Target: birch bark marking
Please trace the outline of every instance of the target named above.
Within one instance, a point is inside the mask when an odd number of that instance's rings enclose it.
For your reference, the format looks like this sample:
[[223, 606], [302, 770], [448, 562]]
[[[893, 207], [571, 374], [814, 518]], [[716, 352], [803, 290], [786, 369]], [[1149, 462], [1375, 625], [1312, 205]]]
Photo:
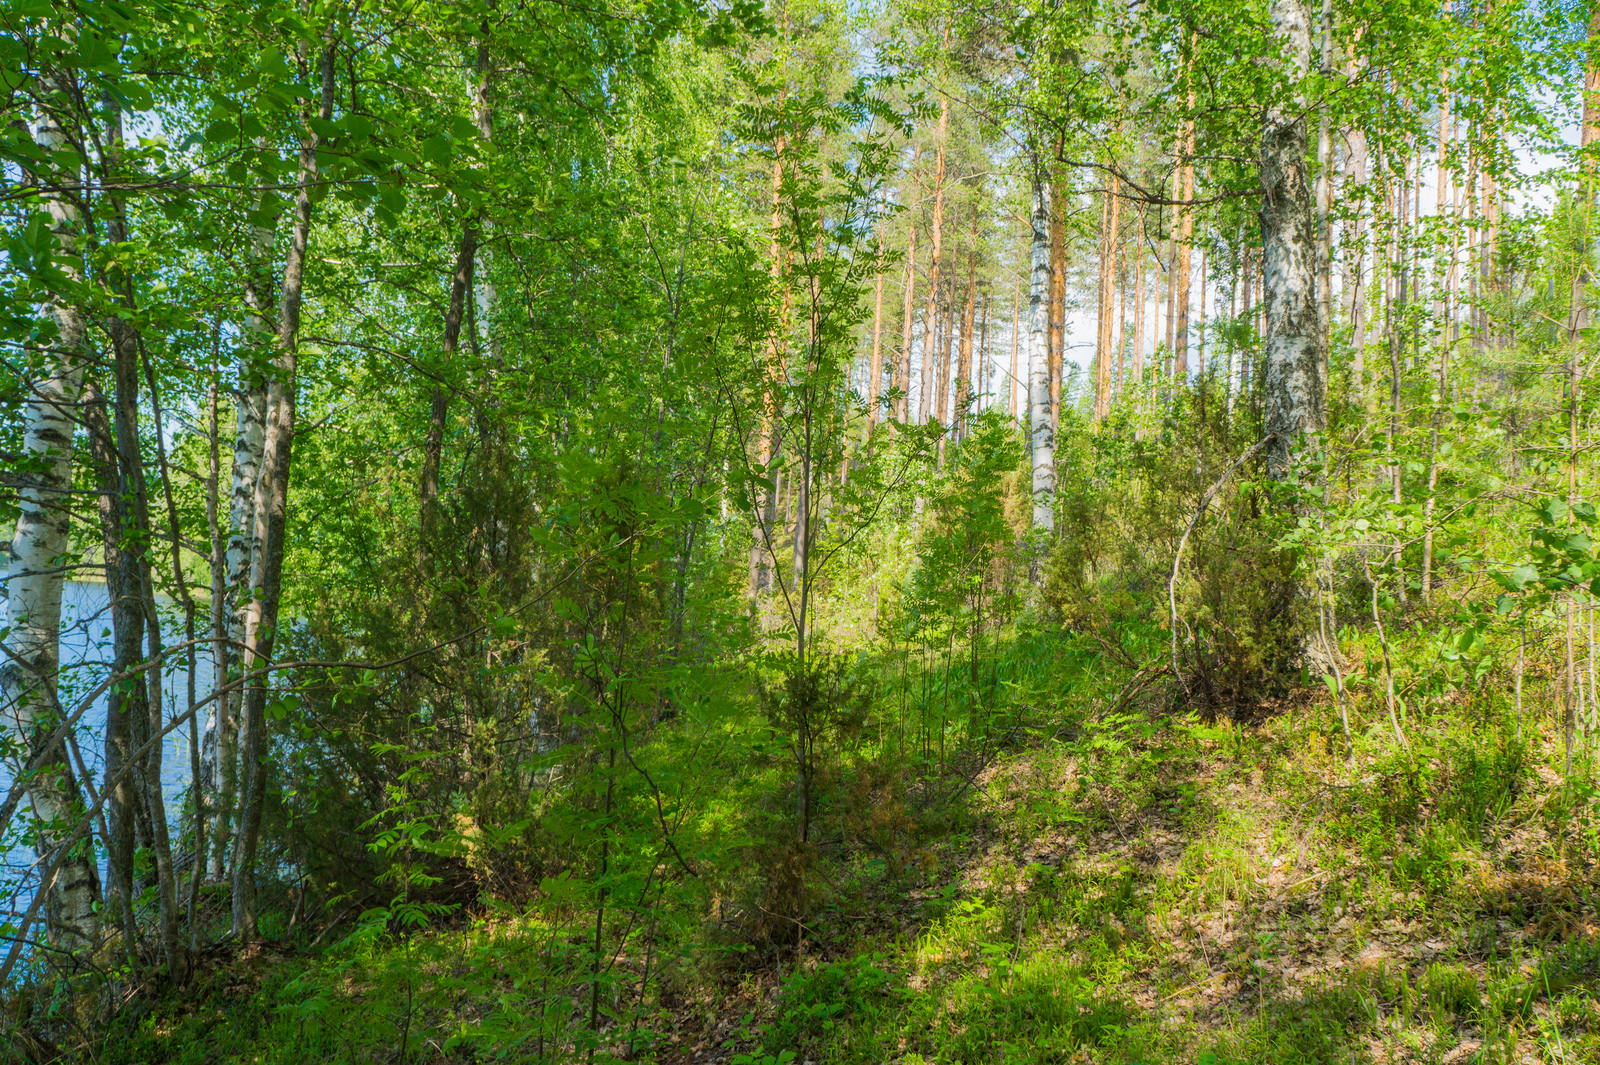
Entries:
[[934, 189], [934, 199], [931, 230], [931, 257], [929, 269], [929, 290], [925, 315], [920, 378], [919, 423], [925, 424], [932, 415], [936, 340], [940, 272], [942, 252], [942, 219], [946, 170], [945, 141], [948, 129], [949, 98], [943, 96], [937, 138]]
[[1017, 402], [1019, 365], [1018, 361], [1020, 333], [1020, 284], [1013, 284], [1013, 309], [1011, 333], [1011, 349], [1010, 370], [1007, 387], [1007, 415], [1015, 419], [1018, 415]]
[[[228, 677], [238, 677], [251, 597], [250, 573], [257, 548], [255, 533], [255, 498], [262, 465], [267, 401], [266, 366], [270, 358], [270, 337], [267, 323], [277, 309], [264, 275], [271, 263], [276, 238], [273, 229], [258, 224], [253, 226], [244, 279], [245, 343], [239, 355], [232, 479], [229, 503], [228, 532], [224, 556], [226, 641], [221, 644], [219, 670]], [[238, 782], [238, 726], [243, 693], [236, 690], [219, 696], [209, 730], [215, 732], [215, 779], [213, 793], [217, 798], [210, 875], [219, 881], [227, 875]]]
[[[1332, 165], [1332, 149], [1327, 103], [1325, 98], [1320, 104], [1317, 150], [1317, 173], [1316, 196], [1318, 251], [1318, 311], [1321, 330], [1319, 340], [1322, 361], [1321, 374], [1325, 381], [1328, 375], [1327, 358], [1331, 343], [1332, 309], [1331, 177]], [[1332, 77], [1331, 52], [1333, 15], [1332, 0], [1323, 0], [1320, 25], [1320, 72], [1324, 78]]]
[[1264, 110], [1260, 165], [1262, 200], [1263, 265], [1266, 311], [1264, 429], [1275, 437], [1267, 453], [1268, 474], [1273, 480], [1287, 479], [1301, 434], [1319, 431], [1325, 426], [1323, 359], [1316, 291], [1317, 257], [1313, 208], [1306, 172], [1305, 100], [1298, 86], [1311, 70], [1310, 22], [1305, 0], [1271, 0], [1270, 12], [1281, 69], [1289, 83], [1290, 98], [1273, 102]]
[[1051, 370], [1050, 363], [1053, 358], [1048, 339], [1049, 290], [1051, 279], [1050, 250], [1048, 232], [1049, 219], [1045, 190], [1037, 174], [1034, 180], [1034, 202], [1031, 222], [1032, 232], [1030, 294], [1029, 392], [1031, 421], [1030, 431], [1033, 505], [1032, 527], [1037, 531], [1053, 532], [1053, 497], [1055, 485], [1054, 456], [1054, 428], [1052, 420]]
[[[88, 322], [82, 308], [57, 300], [47, 310], [58, 330], [46, 375], [31, 385], [25, 407], [24, 451], [43, 460], [41, 469], [29, 475], [21, 489], [7, 580], [8, 651], [0, 662], [0, 714], [27, 755], [17, 757], [13, 772], [30, 762], [56, 723], [55, 687], [59, 665], [59, 629], [70, 516], [66, 503], [71, 487], [71, 457], [75, 408], [82, 390], [88, 351]], [[41, 850], [48, 854], [65, 845], [75, 848], [46, 886], [49, 936], [55, 946], [73, 953], [90, 945], [96, 937], [95, 872], [85, 847], [73, 844], [55, 826], [71, 824], [80, 800], [65, 748], [60, 746], [29, 784], [28, 799], [41, 826]], [[77, 238], [80, 219], [76, 209], [65, 197], [47, 196], [59, 266], [74, 282], [82, 278]], [[80, 162], [60, 124], [52, 116], [43, 123], [36, 138], [46, 153], [66, 155], [63, 167], [75, 179]]]
[[[259, 543], [251, 566], [251, 596], [246, 637], [246, 668], [253, 669], [272, 660], [278, 619], [296, 396], [297, 349], [304, 273], [312, 212], [311, 188], [318, 176], [316, 153], [321, 139], [308, 124], [302, 140], [292, 234], [286, 257], [279, 312], [277, 347], [269, 385], [262, 468], [255, 496], [255, 531]], [[250, 684], [245, 693], [240, 741], [244, 784], [240, 804], [233, 877], [233, 931], [240, 943], [253, 943], [258, 937], [256, 902], [255, 863], [265, 793], [267, 744], [265, 734], [266, 679]], [[321, 58], [320, 119], [328, 122], [332, 114], [336, 41], [327, 42]]]
[[1093, 398], [1090, 419], [1097, 432], [1099, 421], [1104, 417], [1103, 398], [1108, 390], [1109, 343], [1107, 339], [1109, 269], [1108, 265], [1109, 221], [1112, 201], [1108, 190], [1101, 195], [1100, 227], [1097, 269], [1098, 278], [1096, 316], [1096, 336], [1093, 369]]
[[1351, 130], [1349, 138], [1350, 147], [1347, 186], [1352, 183], [1357, 187], [1358, 197], [1355, 209], [1356, 213], [1349, 232], [1349, 247], [1345, 254], [1344, 273], [1344, 286], [1349, 299], [1348, 315], [1352, 328], [1352, 345], [1353, 349], [1352, 382], [1360, 406], [1366, 408], [1366, 378], [1365, 355], [1367, 319], [1367, 300], [1365, 288], [1365, 270], [1367, 235], [1367, 218], [1365, 205], [1368, 164], [1368, 152], [1365, 134], [1359, 130]]

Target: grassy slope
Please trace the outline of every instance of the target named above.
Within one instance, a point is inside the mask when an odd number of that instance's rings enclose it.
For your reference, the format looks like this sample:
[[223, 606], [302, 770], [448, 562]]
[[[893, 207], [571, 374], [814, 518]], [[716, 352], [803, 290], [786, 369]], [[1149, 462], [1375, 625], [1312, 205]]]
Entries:
[[[1574, 787], [1559, 776], [1563, 754], [1552, 721], [1529, 720], [1522, 743], [1501, 701], [1483, 695], [1439, 701], [1432, 716], [1406, 721], [1410, 751], [1394, 745], [1380, 706], [1356, 703], [1357, 760], [1346, 765], [1332, 706], [1305, 700], [1251, 726], [1211, 727], [1131, 713], [1106, 719], [1062, 708], [1052, 729], [1008, 730], [1009, 746], [914, 781], [910, 790], [949, 796], [938, 821], [886, 848], [841, 850], [815, 869], [826, 898], [795, 948], [742, 949], [714, 901], [709, 914], [666, 911], [650, 997], [639, 1001], [640, 943], [621, 951], [601, 1001], [611, 1036], [594, 1060], [859, 1062], [1487, 1062], [1600, 1060], [1600, 975], [1591, 766], [1580, 756]], [[354, 938], [319, 956], [265, 955], [211, 969], [203, 985], [142, 1016], [128, 1015], [106, 1041], [105, 1061], [401, 1061], [473, 1060], [572, 1060], [571, 1034], [587, 1017], [587, 985], [573, 981], [591, 914], [553, 897], [520, 913], [493, 913], [398, 944]]]

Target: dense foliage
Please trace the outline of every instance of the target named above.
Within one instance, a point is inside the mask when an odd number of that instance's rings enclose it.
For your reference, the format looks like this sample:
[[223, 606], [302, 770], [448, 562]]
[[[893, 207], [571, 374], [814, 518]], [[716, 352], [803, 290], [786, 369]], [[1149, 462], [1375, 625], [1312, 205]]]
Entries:
[[0, 1061], [1130, 1061], [1271, 1062], [1590, 1060], [1600, 1047], [1596, 627], [1592, 213], [1600, 193], [1600, 5], [1523, 0], [1104, 4], [321, 2], [0, 3], [5, 130], [0, 136], [0, 514], [11, 534], [0, 645]]

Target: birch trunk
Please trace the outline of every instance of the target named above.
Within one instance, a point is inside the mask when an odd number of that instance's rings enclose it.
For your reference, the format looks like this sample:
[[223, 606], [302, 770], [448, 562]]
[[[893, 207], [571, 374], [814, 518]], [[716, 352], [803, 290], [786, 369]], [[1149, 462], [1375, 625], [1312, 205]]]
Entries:
[[[238, 382], [227, 540], [224, 555], [226, 637], [216, 669], [230, 680], [239, 676], [250, 598], [250, 574], [258, 546], [255, 537], [255, 498], [262, 465], [267, 399], [266, 377], [263, 372], [270, 350], [268, 321], [276, 308], [264, 275], [271, 262], [275, 238], [274, 230], [258, 224], [252, 227], [244, 285], [245, 317], [244, 345], [238, 360]], [[210, 876], [219, 881], [227, 876], [238, 783], [238, 724], [243, 695], [237, 688], [219, 698], [207, 730], [214, 734], [214, 793], [217, 797]]]
[[1322, 337], [1316, 297], [1317, 254], [1312, 200], [1306, 172], [1305, 99], [1297, 87], [1311, 70], [1310, 20], [1304, 0], [1271, 0], [1270, 13], [1283, 71], [1291, 85], [1291, 97], [1269, 105], [1264, 114], [1260, 167], [1266, 315], [1264, 428], [1275, 436], [1267, 451], [1268, 476], [1278, 481], [1288, 477], [1303, 433], [1320, 431], [1325, 425]]
[[[1331, 344], [1332, 306], [1331, 180], [1332, 164], [1332, 149], [1327, 102], [1323, 100], [1320, 108], [1317, 149], [1317, 173], [1316, 196], [1318, 248], [1318, 314], [1322, 331], [1319, 341], [1323, 362], [1321, 376], [1325, 382], [1328, 376], [1327, 358]], [[1321, 16], [1320, 71], [1324, 77], [1332, 77], [1331, 54], [1333, 14], [1331, 0], [1323, 0]]]
[[1009, 417], [1015, 418], [1019, 415], [1017, 409], [1020, 333], [1020, 284], [1013, 287], [1013, 309], [1011, 335], [1011, 348], [1010, 369], [1007, 387], [1008, 392], [1007, 413]]
[[[246, 670], [255, 670], [271, 662], [278, 620], [296, 396], [296, 364], [304, 272], [312, 211], [311, 191], [318, 174], [316, 154], [321, 139], [309, 125], [302, 140], [292, 234], [286, 258], [278, 321], [277, 349], [268, 386], [267, 418], [261, 474], [257, 481], [254, 509], [258, 547], [251, 565], [251, 598], [246, 631]], [[240, 741], [244, 782], [240, 805], [233, 879], [233, 933], [241, 943], [251, 944], [258, 938], [255, 867], [266, 781], [265, 706], [269, 682], [263, 676], [246, 687]], [[335, 42], [330, 41], [322, 51], [319, 117], [325, 122], [331, 119], [334, 87]]]
[[1344, 285], [1349, 302], [1347, 313], [1351, 324], [1353, 353], [1352, 382], [1359, 404], [1365, 408], [1366, 385], [1365, 350], [1367, 315], [1365, 287], [1365, 270], [1367, 231], [1367, 217], [1364, 210], [1365, 188], [1367, 180], [1368, 154], [1365, 133], [1352, 129], [1349, 135], [1350, 147], [1348, 168], [1349, 180], [1357, 186], [1361, 199], [1357, 200], [1354, 219], [1351, 225], [1349, 249], [1345, 252]]
[[1030, 429], [1033, 509], [1032, 526], [1035, 531], [1053, 532], [1053, 498], [1055, 487], [1054, 452], [1055, 431], [1052, 418], [1051, 363], [1053, 359], [1048, 336], [1049, 293], [1051, 278], [1050, 245], [1047, 231], [1049, 222], [1045, 190], [1035, 177], [1032, 231], [1030, 296]]
[[936, 155], [934, 186], [934, 200], [931, 231], [931, 257], [929, 271], [929, 291], [925, 313], [919, 404], [919, 423], [925, 425], [932, 413], [934, 368], [936, 361], [936, 335], [939, 288], [942, 254], [942, 219], [946, 170], [945, 139], [948, 129], [949, 99], [946, 95], [942, 100]]
[[[24, 410], [23, 450], [40, 461], [40, 469], [27, 475], [18, 495], [18, 512], [6, 582], [8, 631], [4, 658], [0, 662], [0, 714], [18, 744], [13, 773], [39, 756], [42, 745], [58, 722], [59, 627], [70, 519], [68, 507], [75, 409], [80, 397], [89, 350], [87, 317], [81, 307], [58, 300], [47, 308], [57, 333], [44, 359], [44, 376], [30, 384]], [[72, 954], [89, 947], [97, 940], [96, 875], [89, 848], [67, 834], [82, 800], [64, 744], [47, 756], [28, 786], [28, 798], [39, 827], [38, 844], [42, 858], [54, 858], [62, 847], [71, 848], [57, 863], [52, 881], [37, 888], [48, 893], [46, 911], [51, 944]], [[78, 242], [79, 214], [65, 197], [45, 197], [58, 250], [56, 261], [73, 282], [83, 277]], [[62, 167], [74, 185], [80, 162], [60, 125], [50, 117], [39, 131], [38, 140], [44, 151], [63, 155]]]

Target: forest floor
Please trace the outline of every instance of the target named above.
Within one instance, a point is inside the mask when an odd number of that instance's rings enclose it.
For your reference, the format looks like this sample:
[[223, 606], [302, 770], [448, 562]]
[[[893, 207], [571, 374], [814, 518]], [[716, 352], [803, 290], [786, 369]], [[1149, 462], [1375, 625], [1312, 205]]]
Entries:
[[[976, 1062], [1243, 1065], [1600, 1061], [1600, 899], [1595, 878], [1600, 828], [1586, 743], [1569, 783], [1559, 734], [1530, 720], [1523, 743], [1510, 724], [1453, 713], [1405, 722], [1408, 746], [1359, 721], [1356, 759], [1347, 763], [1332, 707], [1302, 704], [1249, 726], [1126, 716], [1081, 721], [969, 759], [967, 776], [921, 781], [952, 797], [939, 823], [885, 845], [825, 858], [816, 871], [831, 888], [794, 944], [709, 951], [667, 976], [659, 1003], [639, 1004], [629, 976], [619, 976], [610, 1013], [637, 1034], [630, 1051], [610, 1039], [595, 1059], [658, 1061], [664, 1065]], [[127, 1041], [108, 1040], [100, 1061], [576, 1061], [571, 1032], [587, 1018], [586, 1003], [536, 993], [562, 943], [581, 944], [585, 914], [560, 926], [491, 917], [403, 941], [311, 955], [270, 951], [217, 964], [196, 992], [126, 1022]]]
[[1085, 729], [1067, 741], [1047, 738], [1001, 755], [974, 780], [969, 797], [969, 831], [933, 844], [918, 862], [925, 871], [858, 896], [859, 906], [826, 922], [834, 936], [782, 984], [770, 973], [664, 1019], [663, 1063], [780, 1061], [786, 1048], [804, 1062], [922, 1061], [1292, 1063], [1600, 1062], [1600, 944], [1593, 808], [1586, 764], [1567, 786], [1557, 737], [1528, 728], [1529, 745], [1480, 724], [1444, 719], [1411, 724], [1410, 750], [1344, 760], [1342, 739], [1328, 736], [1303, 708], [1252, 727], [1158, 730], [1129, 721]]

